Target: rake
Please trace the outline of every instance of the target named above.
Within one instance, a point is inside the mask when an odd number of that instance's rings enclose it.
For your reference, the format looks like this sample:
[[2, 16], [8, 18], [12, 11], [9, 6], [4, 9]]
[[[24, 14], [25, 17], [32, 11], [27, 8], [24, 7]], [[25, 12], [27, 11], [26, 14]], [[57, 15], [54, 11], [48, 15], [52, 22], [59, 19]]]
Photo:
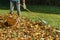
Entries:
[[[38, 16], [34, 14], [35, 13], [26, 8], [25, 10], [29, 12], [29, 14], [30, 12], [32, 16], [34, 16], [40, 20], [43, 24], [48, 25], [48, 23], [44, 20]], [[23, 6], [23, 5], [20, 4], [20, 6], [24, 7]]]

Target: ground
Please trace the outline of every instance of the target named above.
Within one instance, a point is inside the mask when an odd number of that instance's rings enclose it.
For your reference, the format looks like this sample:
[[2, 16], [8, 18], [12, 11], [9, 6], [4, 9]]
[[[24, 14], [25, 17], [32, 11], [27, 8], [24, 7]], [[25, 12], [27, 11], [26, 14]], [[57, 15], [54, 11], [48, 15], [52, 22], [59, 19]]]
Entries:
[[[34, 15], [36, 15], [48, 22], [48, 23], [56, 28], [59, 28], [60, 30], [60, 7], [52, 6], [39, 6], [35, 5], [33, 6], [31, 5], [26, 7], [34, 13]], [[21, 16], [24, 16], [30, 19], [37, 20], [38, 20], [35, 16], [31, 16], [33, 15], [27, 11], [22, 11]], [[0, 6], [0, 13], [1, 15], [9, 13], [9, 8], [8, 7]], [[16, 11], [15, 10], [15, 12], [16, 12]]]

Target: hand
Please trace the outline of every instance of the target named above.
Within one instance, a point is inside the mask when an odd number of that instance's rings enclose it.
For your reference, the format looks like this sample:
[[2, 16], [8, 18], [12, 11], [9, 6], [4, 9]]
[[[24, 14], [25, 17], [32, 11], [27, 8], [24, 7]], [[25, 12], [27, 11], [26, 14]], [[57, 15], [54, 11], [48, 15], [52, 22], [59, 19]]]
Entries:
[[24, 2], [23, 4], [23, 8], [26, 9], [26, 6]]

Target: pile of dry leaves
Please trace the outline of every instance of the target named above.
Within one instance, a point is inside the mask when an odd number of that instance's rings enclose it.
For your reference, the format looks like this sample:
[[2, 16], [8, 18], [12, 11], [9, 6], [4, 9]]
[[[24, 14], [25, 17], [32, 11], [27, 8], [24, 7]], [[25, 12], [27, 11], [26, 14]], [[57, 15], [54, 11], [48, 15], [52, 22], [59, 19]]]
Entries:
[[[15, 15], [12, 16], [8, 15], [3, 15], [5, 16], [0, 16], [0, 40], [60, 40], [60, 35], [57, 31], [56, 33], [56, 29], [51, 27], [50, 25], [45, 25], [41, 23], [43, 22], [39, 21], [35, 22], [36, 21], [32, 21], [24, 17], [20, 18], [20, 21], [16, 21], [17, 18], [19, 18]], [[16, 22], [17, 22], [17, 23], [16, 24]]]

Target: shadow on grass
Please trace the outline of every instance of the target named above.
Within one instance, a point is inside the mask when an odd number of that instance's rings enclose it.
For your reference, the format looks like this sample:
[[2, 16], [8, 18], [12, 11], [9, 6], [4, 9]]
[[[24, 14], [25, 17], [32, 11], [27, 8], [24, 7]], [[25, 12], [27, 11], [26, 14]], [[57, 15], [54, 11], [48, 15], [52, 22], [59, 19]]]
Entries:
[[[60, 14], [60, 7], [54, 6], [46, 6], [34, 5], [30, 5], [26, 7], [33, 12], [42, 13], [55, 14]], [[9, 10], [9, 8], [10, 10], [9, 5], [1, 5], [0, 3], [0, 9], [3, 10]], [[21, 10], [24, 11], [26, 11], [22, 8], [21, 6]], [[16, 11], [16, 8], [15, 9]]]
[[9, 9], [9, 5], [6, 5], [2, 4], [4, 5], [0, 4], [0, 10], [8, 10]]
[[37, 5], [39, 6], [35, 6], [31, 5], [33, 6], [28, 6], [28, 9], [32, 11], [32, 12], [43, 13], [55, 14], [60, 14], [60, 7], [54, 6], [43, 6]]

